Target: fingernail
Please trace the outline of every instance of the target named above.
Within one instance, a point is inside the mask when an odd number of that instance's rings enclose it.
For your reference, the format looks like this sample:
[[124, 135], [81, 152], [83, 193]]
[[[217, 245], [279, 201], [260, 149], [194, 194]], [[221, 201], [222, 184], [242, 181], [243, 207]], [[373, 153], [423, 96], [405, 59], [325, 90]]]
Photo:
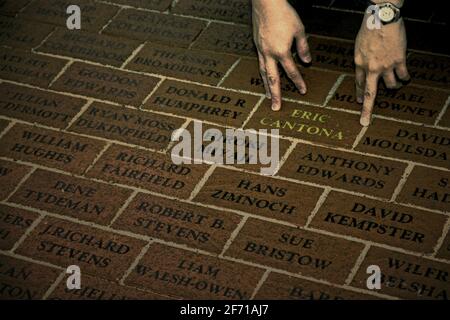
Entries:
[[369, 126], [370, 124], [370, 118], [360, 118], [360, 124], [365, 127]]
[[305, 57], [304, 60], [305, 63], [311, 63], [312, 59], [310, 55], [309, 55]]
[[281, 108], [275, 104], [274, 105], [273, 103], [271, 107], [273, 111], [277, 111]]
[[266, 98], [271, 99], [271, 97], [270, 93], [266, 93]]
[[362, 104], [363, 103], [363, 99], [359, 97], [357, 97], [357, 103]]
[[300, 90], [300, 92], [302, 95], [306, 94], [307, 90], [303, 88]]

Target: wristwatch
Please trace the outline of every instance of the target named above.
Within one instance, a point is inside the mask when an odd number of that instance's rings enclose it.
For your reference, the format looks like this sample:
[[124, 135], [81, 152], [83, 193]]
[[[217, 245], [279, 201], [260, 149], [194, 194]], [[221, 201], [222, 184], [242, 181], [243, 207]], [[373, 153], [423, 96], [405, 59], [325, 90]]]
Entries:
[[371, 1], [369, 1], [371, 7], [368, 8], [371, 8], [376, 7], [375, 13], [380, 22], [385, 25], [388, 24], [396, 22], [401, 18], [400, 8], [397, 7], [391, 3], [387, 2], [383, 3], [378, 3], [378, 4]]

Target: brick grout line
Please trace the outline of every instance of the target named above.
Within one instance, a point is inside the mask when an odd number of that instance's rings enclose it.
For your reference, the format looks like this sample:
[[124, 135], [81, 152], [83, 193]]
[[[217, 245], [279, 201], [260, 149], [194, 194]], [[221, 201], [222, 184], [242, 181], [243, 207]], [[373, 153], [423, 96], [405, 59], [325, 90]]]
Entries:
[[[388, 202], [388, 199], [372, 195], [354, 191], [349, 190], [320, 184], [296, 179], [282, 176], [274, 176], [273, 178], [286, 181], [304, 185], [322, 188], [330, 187], [330, 191], [338, 191], [338, 192], [350, 194], [361, 197], [364, 197], [384, 202]], [[218, 165], [219, 167], [223, 167], [231, 170], [243, 172], [253, 174], [257, 174], [257, 172], [251, 171], [245, 169], [234, 167], [227, 167], [223, 165]], [[425, 208], [427, 211], [441, 214], [447, 216], [445, 212], [434, 209], [429, 208]], [[425, 207], [420, 207], [416, 205], [410, 204], [406, 204], [408, 207], [421, 209]], [[397, 203], [402, 205], [406, 205], [402, 203]]]
[[21, 179], [13, 190], [13, 191], [10, 192], [7, 197], [2, 200], [4, 201], [8, 201], [10, 198], [21, 186], [36, 170], [36, 167], [31, 167], [28, 173]]
[[28, 262], [37, 264], [43, 266], [53, 268], [60, 270], [66, 270], [65, 268], [51, 263], [40, 260], [35, 259], [28, 256], [24, 256], [13, 252], [8, 251], [0, 250], [0, 254], [6, 255], [6, 256], [21, 260]]
[[195, 196], [197, 195], [200, 190], [204, 185], [208, 179], [210, 177], [217, 166], [218, 165], [212, 164], [207, 170], [203, 176], [192, 191], [189, 197], [188, 196], [188, 200], [192, 201]]
[[72, 117], [68, 124], [64, 129], [64, 131], [68, 132], [72, 132], [68, 130], [75, 122], [75, 121], [79, 119], [84, 112], [91, 106], [94, 101], [91, 99], [89, 99], [80, 109], [80, 111]]
[[58, 276], [45, 293], [42, 298], [42, 300], [47, 300], [47, 299], [50, 295], [57, 287], [61, 282], [65, 276], [66, 274], [66, 270], [63, 270]]
[[234, 69], [235, 69], [242, 59], [242, 57], [239, 57], [230, 67], [225, 73], [224, 75], [217, 84], [216, 87], [220, 87], [222, 84], [228, 77]]
[[116, 7], [118, 7], [124, 9], [137, 9], [141, 11], [153, 12], [158, 13], [164, 13], [162, 12], [157, 10], [140, 7], [137, 6], [133, 6], [125, 4], [117, 3], [105, 0], [95, 0], [96, 2], [109, 5]]
[[255, 297], [257, 293], [260, 289], [264, 283], [267, 279], [271, 271], [269, 270], [265, 270], [265, 271], [258, 282], [249, 300], [254, 300]]
[[60, 214], [54, 213], [40, 209], [35, 208], [20, 204], [12, 203], [5, 203], [2, 200], [1, 204], [8, 204], [13, 207], [38, 213], [42, 215], [41, 221], [42, 220], [47, 217], [55, 218], [61, 220], [88, 227], [101, 230], [108, 233], [112, 233], [114, 235], [119, 235], [147, 242], [155, 241], [163, 243], [170, 246], [176, 246], [186, 248], [184, 249], [195, 250], [185, 245], [181, 245], [177, 243], [169, 241], [165, 241], [160, 239], [153, 239], [152, 237], [140, 234], [134, 233], [133, 232], [114, 228], [104, 225], [99, 224], [91, 221], [83, 220], [74, 217], [66, 216]]
[[111, 220], [109, 224], [107, 226], [112, 228], [113, 225], [116, 220], [121, 216], [124, 211], [134, 199], [139, 192], [136, 190], [135, 189], [132, 193], [119, 209], [117, 211], [114, 216]]
[[390, 199], [391, 202], [394, 202], [404, 186], [408, 178], [412, 171], [415, 166], [415, 165], [411, 163], [409, 164], [408, 164], [404, 171], [400, 180], [398, 183], [397, 187], [395, 188], [391, 198]]
[[107, 150], [112, 146], [112, 143], [108, 142], [107, 142], [103, 148], [96, 156], [93, 160], [93, 161], [84, 171], [81, 176], [85, 176], [89, 171], [96, 163], [106, 151]]
[[352, 269], [351, 269], [349, 274], [345, 281], [346, 286], [347, 285], [351, 285], [350, 284], [354, 278], [360, 267], [365, 258], [370, 247], [370, 244], [366, 244], [359, 256], [355, 262], [355, 264]]
[[274, 270], [275, 271], [269, 270], [273, 273], [283, 274], [284, 275], [293, 277], [299, 279], [307, 280], [316, 283], [321, 284], [328, 285], [335, 288], [348, 290], [357, 293], [361, 293], [374, 296], [374, 297], [378, 297], [388, 299], [400, 299], [397, 297], [391, 296], [373, 291], [368, 291], [368, 290], [350, 286], [345, 284], [341, 285], [341, 284], [332, 283], [328, 281], [315, 278], [311, 278], [300, 274], [291, 273], [287, 271], [281, 270], [282, 271]]
[[98, 34], [103, 34], [103, 32], [116, 17], [122, 12], [124, 8], [121, 6], [116, 6], [119, 8], [115, 14], [106, 22], [104, 26], [101, 27], [97, 33]]
[[271, 272], [306, 280], [311, 281], [317, 283], [328, 285], [335, 288], [348, 288], [356, 292], [363, 293], [370, 295], [392, 299], [397, 297], [377, 293], [372, 291], [366, 291], [363, 289], [342, 284], [330, 282], [326, 280], [303, 275], [304, 274], [291, 272], [281, 269], [274, 268], [266, 265], [262, 265], [244, 260], [232, 257], [226, 257], [226, 260], [254, 267], [261, 269], [263, 268]]
[[159, 75], [150, 73], [146, 73], [141, 71], [136, 71], [129, 69], [123, 69], [122, 70], [120, 66], [113, 65], [106, 62], [99, 62], [92, 60], [87, 60], [76, 57], [69, 56], [46, 52], [40, 51], [35, 51], [34, 53], [42, 56], [72, 61], [73, 62], [77, 62], [87, 64], [91, 66], [95, 66], [97, 67], [113, 69], [117, 71], [121, 71], [148, 76], [150, 75], [154, 77], [162, 77]]
[[335, 286], [338, 288], [344, 289], [347, 290], [352, 291], [355, 293], [360, 293], [368, 295], [372, 295], [372, 296], [388, 300], [401, 300], [401, 298], [395, 296], [391, 296], [386, 294], [379, 293], [373, 290], [359, 288], [344, 284], [345, 285], [343, 285], [339, 287]]
[[2, 79], [2, 82], [6, 83], [34, 89], [51, 93], [58, 94], [63, 96], [72, 97], [85, 100], [91, 100], [110, 104], [118, 106], [122, 105], [121, 104], [114, 102], [106, 100], [98, 99], [99, 98], [85, 96], [78, 94], [71, 93], [66, 91], [57, 91], [51, 88], [47, 87], [42, 87], [36, 86], [29, 84], [11, 80], [6, 79]]
[[211, 20], [207, 20], [206, 22], [206, 26], [201, 30], [200, 30], [196, 36], [188, 46], [187, 48], [188, 50], [192, 49], [192, 48], [196, 42], [203, 34], [208, 28], [210, 26], [211, 22]]
[[[139, 105], [138, 109], [144, 111], [150, 111], [148, 110], [142, 109], [142, 108], [147, 102], [150, 98], [159, 88], [162, 84], [167, 78], [168, 77], [161, 77], [157, 84], [155, 86], [150, 92], [144, 99], [140, 105]], [[182, 116], [179, 117], [182, 118]], [[184, 118], [186, 118], [185, 116]]]
[[53, 26], [53, 30], [45, 37], [44, 38], [37, 46], [31, 48], [31, 51], [32, 53], [36, 53], [36, 50], [40, 47], [55, 33], [58, 28], [58, 26]]
[[298, 143], [294, 141], [295, 142], [291, 142], [291, 144], [286, 151], [279, 161], [275, 170], [273, 174], [272, 175], [273, 178], [278, 172], [287, 160], [290, 155], [294, 150], [296, 147]]
[[27, 3], [20, 9], [18, 11], [14, 16], [14, 18], [17, 18], [18, 14], [23, 12], [24, 11], [29, 7], [30, 7], [33, 2], [34, 5], [34, 1], [30, 1]]
[[444, 241], [447, 235], [450, 231], [450, 219], [449, 217], [445, 224], [443, 229], [442, 234], [440, 237], [437, 241], [432, 254], [431, 255], [432, 257], [436, 257], [437, 253], [444, 243]]
[[325, 107], [333, 97], [340, 86], [344, 80], [346, 76], [345, 74], [341, 74], [337, 79], [333, 86], [331, 88], [322, 106]]
[[[163, 12], [174, 16], [175, 16], [193, 19], [200, 21], [208, 22], [213, 23], [218, 23], [222, 24], [229, 25], [244, 27], [250, 27], [250, 25], [245, 23], [233, 22], [235, 21], [220, 20], [212, 18], [197, 16], [181, 13], [172, 12], [171, 10], [174, 7], [170, 7], [169, 11], [167, 11]], [[178, 2], [180, 0], [174, 0]]]
[[230, 235], [221, 252], [218, 256], [219, 257], [224, 257], [225, 252], [226, 252], [245, 224], [248, 219], [248, 217], [246, 216], [244, 216]]
[[[17, 249], [29, 235], [45, 217], [45, 213], [43, 214], [39, 213], [39, 215], [33, 222], [30, 226], [25, 232], [16, 242], [12, 248], [11, 247], [10, 251], [15, 253], [15, 252]], [[18, 206], [17, 205], [16, 203], [14, 207]], [[3, 204], [6, 201], [2, 201]]]
[[127, 59], [123, 62], [119, 68], [122, 69], [136, 56], [147, 43], [147, 41], [144, 41], [144, 43], [139, 44], [133, 51]]
[[[432, 56], [436, 56], [448, 58], [450, 57], [450, 54], [448, 54], [437, 52], [426, 51], [419, 49], [408, 48], [409, 53], [415, 53], [424, 54]], [[435, 88], [438, 89], [443, 90], [448, 92], [449, 90], [450, 89], [439, 88]]]
[[[323, 104], [312, 102], [306, 100], [302, 100], [304, 96], [300, 96], [300, 98], [299, 99], [295, 99], [287, 97], [281, 97], [282, 101], [290, 102], [303, 105], [316, 107], [320, 108], [324, 108], [323, 105]], [[356, 113], [356, 111], [347, 109], [340, 109], [332, 107], [326, 107], [327, 110], [332, 110], [339, 111], [347, 113], [354, 114]]]
[[444, 127], [432, 124], [428, 124], [414, 121], [401, 119], [374, 114], [373, 117], [379, 119], [386, 120], [403, 124], [412, 125], [417, 127], [422, 128], [436, 129], [444, 131], [450, 131], [450, 127]]
[[53, 79], [48, 85], [47, 87], [50, 88], [62, 75], [73, 63], [75, 61], [71, 59], [70, 60], [69, 59], [65, 65]]
[[[303, 229], [317, 233], [329, 236], [336, 238], [339, 238], [358, 243], [371, 246], [385, 249], [421, 258], [423, 258], [425, 254], [422, 252], [416, 251], [412, 251], [402, 248], [393, 246], [385, 243], [375, 242], [368, 240], [347, 235], [339, 234], [335, 233], [325, 230], [312, 227], [308, 227]], [[434, 261], [443, 263], [450, 264], [450, 261], [440, 258], [429, 256], [425, 257]]]
[[253, 116], [254, 114], [258, 109], [265, 99], [265, 95], [260, 95], [260, 99], [257, 102], [253, 108], [250, 112], [246, 119], [244, 120], [242, 124], [239, 128], [242, 129], [244, 128]]
[[210, 204], [204, 204], [200, 202], [197, 202], [193, 201], [190, 203], [197, 205], [209, 208], [211, 209], [224, 211], [224, 210], [228, 212], [237, 214], [241, 216], [251, 218], [255, 218], [260, 220], [277, 224], [289, 227], [298, 228], [299, 226], [293, 223], [283, 220], [279, 220], [275, 218], [270, 218], [247, 212], [236, 209], [234, 209], [223, 207], [218, 206]]
[[315, 206], [308, 217], [307, 221], [304, 227], [304, 228], [308, 228], [316, 214], [319, 210], [322, 205], [325, 201], [330, 192], [330, 188], [328, 187], [327, 186], [320, 196]]
[[118, 282], [122, 285], [126, 285], [124, 283], [125, 279], [129, 276], [134, 269], [138, 263], [147, 252], [150, 246], [153, 242], [154, 241], [148, 241], [146, 245], [142, 248], [140, 252], [136, 257], [129, 267], [124, 273], [124, 274]]
[[11, 121], [10, 122], [0, 133], [0, 139], [8, 133], [11, 129], [17, 122], [15, 119], [4, 118], [4, 117], [0, 115], [0, 118], [7, 120]]
[[395, 204], [397, 204], [411, 208], [430, 212], [435, 213], [449, 217], [448, 216], [450, 215], [450, 211], [440, 211], [436, 209], [432, 209], [430, 208], [417, 205], [413, 204], [414, 203], [400, 202], [395, 202]]
[[435, 121], [434, 126], [438, 127], [438, 124], [446, 112], [450, 103], [450, 94], [449, 96], [444, 104], [444, 105], [440, 113], [437, 117]]
[[351, 150], [354, 151], [355, 151], [355, 149], [361, 141], [368, 129], [368, 127], [367, 126], [363, 126], [358, 134], [355, 138], [354, 143], [352, 145]]
[[[114, 140], [98, 136], [81, 133], [73, 131], [61, 130], [61, 129], [37, 123], [31, 123], [26, 121], [14, 119], [15, 123], [24, 124], [33, 127], [41, 129], [45, 129], [59, 133], [63, 133], [86, 138], [100, 142], [103, 142], [116, 145], [125, 146], [131, 148], [153, 152], [162, 154], [166, 154], [162, 150], [128, 143], [118, 140]], [[30, 165], [35, 165], [35, 163], [24, 161], [22, 162]], [[11, 119], [0, 115], [0, 119], [10, 120]], [[133, 106], [129, 109], [135, 109]], [[19, 160], [13, 159], [15, 161], [23, 161]], [[7, 158], [1, 156], [0, 158]], [[46, 168], [50, 168], [52, 167], [47, 167], [43, 166]], [[129, 106], [123, 106], [126, 108]]]

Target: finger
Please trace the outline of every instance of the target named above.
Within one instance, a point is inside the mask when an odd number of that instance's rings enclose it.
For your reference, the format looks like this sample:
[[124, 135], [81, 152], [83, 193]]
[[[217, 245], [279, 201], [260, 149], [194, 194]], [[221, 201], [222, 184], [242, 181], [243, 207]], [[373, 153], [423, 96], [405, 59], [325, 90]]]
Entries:
[[377, 90], [377, 85], [379, 77], [379, 74], [369, 73], [366, 79], [366, 86], [364, 96], [364, 100], [363, 107], [360, 120], [360, 124], [363, 126], [367, 126], [370, 124], [371, 116], [376, 96]]
[[357, 66], [355, 72], [355, 77], [356, 95], [357, 103], [362, 104], [364, 100], [365, 80], [365, 70], [362, 68]]
[[395, 89], [399, 87], [399, 84], [398, 84], [394, 74], [393, 70], [390, 70], [383, 73], [383, 79], [385, 84], [387, 88], [391, 89]]
[[395, 72], [398, 78], [403, 81], [408, 81], [411, 79], [405, 62], [403, 62], [401, 63], [396, 65], [395, 70]]
[[299, 56], [304, 63], [311, 63], [312, 60], [309, 47], [307, 40], [307, 38], [304, 32], [305, 31], [300, 31], [296, 37], [296, 45]]
[[287, 75], [292, 81], [296, 86], [298, 90], [301, 94], [306, 94], [307, 89], [303, 78], [299, 70], [292, 57], [292, 56], [288, 55], [288, 56], [282, 59], [281, 63]]
[[263, 81], [266, 96], [269, 100], [271, 97], [270, 90], [268, 85], [266, 68], [265, 65], [264, 57], [258, 51], [259, 68], [261, 77]]
[[277, 62], [273, 58], [269, 58], [265, 60], [267, 76], [268, 85], [270, 90], [272, 101], [272, 110], [277, 111], [281, 109], [281, 97], [280, 78], [278, 70]]

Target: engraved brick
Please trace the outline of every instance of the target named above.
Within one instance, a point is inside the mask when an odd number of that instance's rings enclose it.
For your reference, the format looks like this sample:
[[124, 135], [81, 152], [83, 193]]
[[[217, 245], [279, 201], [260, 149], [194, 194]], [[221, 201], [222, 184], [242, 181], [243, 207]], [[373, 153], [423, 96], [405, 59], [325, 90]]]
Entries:
[[66, 133], [21, 124], [17, 124], [1, 138], [0, 142], [2, 146], [0, 150], [0, 155], [11, 158], [30, 162], [67, 171], [78, 174], [82, 174], [95, 158], [98, 153], [103, 149], [104, 143], [99, 141]]
[[118, 210], [129, 197], [131, 195], [131, 191], [114, 186], [61, 174], [38, 169], [26, 180], [10, 199], [10, 201], [39, 209], [66, 216], [74, 217], [79, 219], [98, 223], [99, 224], [108, 224], [113, 218]]
[[305, 225], [307, 218], [314, 208], [316, 203], [324, 189], [299, 184], [273, 178], [260, 176], [222, 168], [216, 168], [205, 184], [194, 199], [197, 201], [251, 213], [257, 215], [290, 222], [301, 226]]
[[261, 269], [201, 254], [197, 254], [190, 251], [169, 247], [161, 244], [152, 243], [144, 256], [125, 280], [126, 284], [149, 289], [155, 292], [175, 297], [179, 297], [187, 299], [236, 300], [248, 300], [263, 273]]
[[227, 251], [225, 255], [280, 269], [299, 274], [342, 284], [350, 272], [364, 245], [359, 243], [316, 233], [298, 228], [289, 227], [265, 221], [249, 218]]
[[95, 228], [51, 217], [47, 217], [32, 231], [16, 251], [20, 254], [42, 260], [66, 268], [71, 265], [78, 265], [84, 272], [104, 278], [112, 280], [118, 280], [127, 270], [145, 245], [144, 241], [125, 236], [119, 235]]

